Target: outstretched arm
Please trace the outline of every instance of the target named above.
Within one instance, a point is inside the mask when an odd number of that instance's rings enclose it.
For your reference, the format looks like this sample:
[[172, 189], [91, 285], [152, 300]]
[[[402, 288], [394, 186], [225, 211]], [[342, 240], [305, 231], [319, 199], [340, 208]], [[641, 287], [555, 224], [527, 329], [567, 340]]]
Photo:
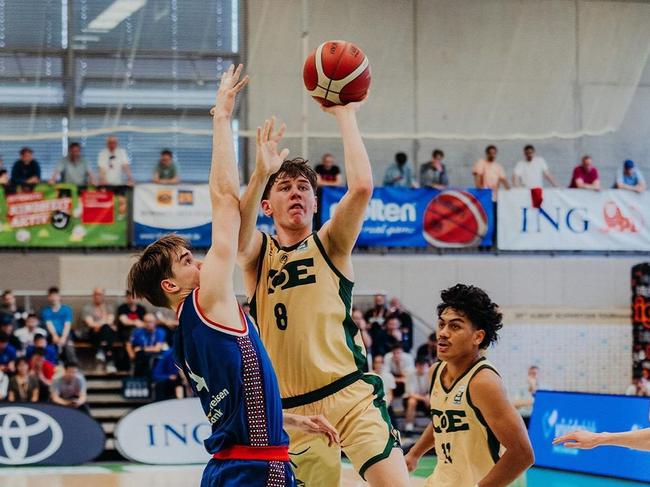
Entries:
[[213, 118], [213, 138], [212, 159], [209, 180], [209, 185], [212, 213], [212, 242], [201, 268], [200, 274], [201, 290], [199, 297], [201, 307], [207, 311], [211, 318], [221, 323], [234, 325], [240, 327], [238, 310], [234, 293], [233, 282], [234, 269], [237, 252], [237, 239], [240, 225], [239, 204], [239, 182], [231, 124], [231, 119], [237, 93], [248, 83], [248, 77], [240, 78], [243, 66], [239, 65], [235, 70], [233, 64], [222, 76], [220, 85], [217, 92], [215, 105], [211, 111]]
[[650, 428], [626, 432], [612, 433], [603, 432], [601, 433], [596, 433], [585, 431], [578, 431], [572, 432], [554, 439], [553, 444], [556, 445], [563, 444], [566, 448], [585, 449], [590, 449], [599, 446], [619, 446], [633, 449], [650, 451]]

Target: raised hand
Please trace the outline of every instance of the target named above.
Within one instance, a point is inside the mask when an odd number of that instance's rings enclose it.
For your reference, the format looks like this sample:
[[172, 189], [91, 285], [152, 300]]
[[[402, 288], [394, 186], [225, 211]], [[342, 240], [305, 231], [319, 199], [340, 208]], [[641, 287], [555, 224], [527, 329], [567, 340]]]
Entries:
[[245, 87], [249, 80], [248, 74], [239, 80], [244, 65], [240, 64], [235, 68], [232, 64], [222, 75], [219, 87], [217, 91], [215, 105], [210, 112], [213, 116], [222, 116], [231, 117], [234, 108], [236, 95]]
[[256, 152], [256, 171], [259, 171], [262, 175], [269, 176], [278, 171], [282, 163], [289, 154], [289, 149], [284, 149], [278, 154], [278, 146], [284, 134], [286, 126], [283, 122], [278, 131], [274, 133], [275, 117], [265, 120], [263, 128], [257, 127]]

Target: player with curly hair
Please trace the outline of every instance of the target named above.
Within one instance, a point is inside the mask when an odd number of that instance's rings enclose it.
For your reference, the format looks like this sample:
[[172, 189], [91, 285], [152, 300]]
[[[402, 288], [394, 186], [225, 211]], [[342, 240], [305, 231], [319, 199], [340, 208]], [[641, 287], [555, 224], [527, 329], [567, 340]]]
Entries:
[[447, 487], [488, 487], [507, 486], [534, 463], [534, 456], [523, 421], [510, 403], [498, 371], [484, 358], [483, 351], [498, 339], [498, 332], [502, 327], [502, 316], [498, 307], [483, 290], [473, 286], [458, 284], [441, 292], [442, 303], [438, 305], [437, 355], [441, 360], [431, 373], [430, 403], [432, 421], [406, 456], [406, 461], [410, 471], [414, 471], [421, 456], [435, 446], [438, 462], [433, 473], [427, 480], [426, 486]]

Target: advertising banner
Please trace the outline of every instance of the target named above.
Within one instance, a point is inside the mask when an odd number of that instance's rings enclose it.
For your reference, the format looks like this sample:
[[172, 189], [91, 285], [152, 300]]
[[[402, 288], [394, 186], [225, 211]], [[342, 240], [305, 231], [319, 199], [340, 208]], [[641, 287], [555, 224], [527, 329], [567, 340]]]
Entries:
[[643, 367], [650, 369], [650, 263], [643, 263], [634, 266], [632, 269], [632, 310], [633, 340], [633, 374], [635, 378], [641, 377]]
[[186, 464], [207, 463], [211, 456], [206, 452], [203, 442], [211, 433], [211, 426], [204, 414], [198, 397], [157, 402], [138, 408], [127, 415], [118, 422], [115, 429], [116, 447], [122, 455], [132, 461], [153, 464]]
[[[375, 188], [367, 210], [361, 233], [357, 241], [358, 246], [399, 247], [423, 247], [456, 248], [482, 246], [490, 246], [493, 242], [493, 208], [490, 190], [470, 189], [453, 189], [441, 191], [433, 189]], [[335, 187], [324, 187], [322, 191], [321, 210], [323, 224], [331, 219], [346, 189]]]
[[127, 243], [128, 215], [128, 197], [126, 193], [117, 194], [109, 189], [94, 190], [67, 184], [38, 184], [30, 191], [15, 191], [0, 187], [0, 246], [5, 247], [125, 247]]
[[500, 191], [498, 197], [497, 222], [498, 248], [505, 250], [551, 250], [650, 251], [650, 194], [621, 190], [594, 191], [577, 189], [544, 189], [541, 195], [536, 192], [534, 205], [530, 189], [514, 189], [507, 191]]
[[552, 445], [552, 440], [556, 437], [575, 430], [585, 430], [595, 432], [622, 432], [650, 427], [650, 397], [623, 396], [545, 391], [537, 391], [529, 431], [537, 466], [560, 469], [591, 474], [616, 477], [650, 483], [650, 452], [646, 452], [617, 447], [599, 447], [592, 450], [581, 450]]
[[100, 455], [105, 445], [105, 435], [99, 423], [86, 414], [71, 408], [47, 404], [28, 404], [16, 403], [1, 405], [0, 410], [0, 465], [75, 465], [90, 461]]

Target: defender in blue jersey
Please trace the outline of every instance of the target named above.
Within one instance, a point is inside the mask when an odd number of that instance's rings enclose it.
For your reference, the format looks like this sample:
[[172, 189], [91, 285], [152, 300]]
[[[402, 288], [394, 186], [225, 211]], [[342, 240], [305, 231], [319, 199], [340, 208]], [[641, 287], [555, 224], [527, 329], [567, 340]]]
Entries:
[[[253, 323], [244, 315], [236, 300], [233, 282], [240, 224], [238, 172], [235, 157], [231, 121], [236, 95], [248, 82], [247, 76], [240, 80], [242, 65], [232, 66], [222, 77], [213, 110], [213, 150], [209, 181], [212, 210], [212, 245], [202, 262], [193, 257], [187, 241], [177, 235], [169, 235], [148, 246], [130, 270], [128, 280], [131, 293], [145, 298], [156, 306], [166, 306], [176, 310], [180, 323], [175, 336], [174, 351], [177, 366], [183, 370], [200, 400], [204, 411], [212, 427], [212, 433], [205, 441], [205, 448], [213, 457], [204, 470], [201, 486], [289, 487], [295, 485], [288, 454], [288, 437], [283, 428], [283, 414], [276, 376]], [[301, 416], [284, 414], [284, 425], [327, 436], [329, 442], [339, 442], [336, 432], [323, 416]]]

